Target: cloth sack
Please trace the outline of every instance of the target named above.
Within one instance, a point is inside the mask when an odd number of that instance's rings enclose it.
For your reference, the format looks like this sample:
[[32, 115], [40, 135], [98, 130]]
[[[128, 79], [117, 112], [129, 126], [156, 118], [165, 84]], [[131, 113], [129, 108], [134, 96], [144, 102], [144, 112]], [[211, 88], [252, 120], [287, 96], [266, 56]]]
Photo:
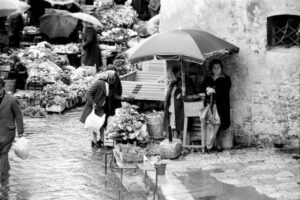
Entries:
[[201, 133], [205, 135], [205, 140], [204, 142], [207, 149], [211, 149], [213, 146], [213, 145], [215, 138], [220, 126], [220, 118], [218, 113], [217, 110], [216, 104], [212, 104], [214, 105], [212, 107], [209, 103], [207, 106], [200, 110], [200, 117], [202, 129], [203, 133]]
[[15, 142], [14, 147], [14, 151], [17, 156], [22, 159], [27, 159], [29, 156], [30, 155], [29, 150], [28, 140], [25, 138], [23, 137], [19, 139]]
[[86, 119], [84, 127], [85, 129], [90, 130], [94, 132], [99, 132], [99, 131], [102, 127], [104, 125], [106, 114], [104, 114], [101, 116], [96, 115], [95, 113], [95, 109], [94, 107], [92, 111]]

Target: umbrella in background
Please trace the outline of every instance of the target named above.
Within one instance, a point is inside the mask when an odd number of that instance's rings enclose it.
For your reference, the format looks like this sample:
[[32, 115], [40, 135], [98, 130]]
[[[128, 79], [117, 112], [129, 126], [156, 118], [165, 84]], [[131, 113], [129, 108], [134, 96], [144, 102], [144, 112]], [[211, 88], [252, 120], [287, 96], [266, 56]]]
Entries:
[[52, 4], [56, 4], [63, 5], [70, 4], [75, 2], [75, 0], [44, 0]]
[[40, 19], [40, 32], [46, 34], [49, 38], [64, 37], [69, 37], [76, 27], [78, 20], [74, 18], [70, 17], [71, 12], [70, 14], [68, 11], [51, 9], [48, 13], [44, 14]]
[[24, 12], [30, 8], [30, 7], [31, 6], [26, 3], [18, 0], [1, 0], [0, 5], [0, 17], [6, 17], [10, 15], [15, 14], [19, 12]]
[[79, 19], [83, 21], [99, 27], [99, 28], [103, 28], [103, 26], [99, 20], [93, 16], [85, 13], [79, 12], [75, 12], [77, 13], [71, 13], [70, 16], [75, 17], [73, 18]]
[[205, 31], [188, 29], [181, 30], [176, 30], [164, 32], [157, 34], [152, 36], [134, 51], [129, 58], [129, 62], [133, 63], [155, 59], [173, 60], [177, 60], [181, 62], [182, 78], [182, 91], [184, 97], [185, 95], [185, 72], [183, 68], [183, 61], [202, 63], [207, 59], [216, 56], [226, 54], [234, 53], [238, 53], [239, 49], [238, 47]]

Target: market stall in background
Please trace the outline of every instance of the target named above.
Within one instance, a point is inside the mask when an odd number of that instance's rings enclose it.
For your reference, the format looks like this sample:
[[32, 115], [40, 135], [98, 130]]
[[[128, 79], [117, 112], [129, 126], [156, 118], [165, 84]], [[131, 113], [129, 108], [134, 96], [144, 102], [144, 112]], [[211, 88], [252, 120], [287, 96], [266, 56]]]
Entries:
[[[45, 8], [45, 15], [41, 16], [39, 26], [28, 25], [29, 20], [25, 20], [25, 26], [23, 30], [23, 39], [20, 44], [20, 49], [15, 48], [11, 49], [7, 54], [0, 54], [0, 75], [6, 79], [6, 89], [20, 98], [21, 107], [25, 109], [25, 115], [32, 115], [36, 117], [45, 116], [46, 112], [55, 112], [59, 113], [76, 105], [85, 103], [85, 93], [87, 88], [98, 78], [91, 66], [81, 66], [80, 60], [81, 52], [81, 46], [80, 39], [76, 42], [61, 43], [61, 40], [52, 40], [55, 38], [64, 36], [69, 37], [75, 27], [77, 22], [72, 19], [74, 26], [71, 30], [66, 30], [65, 21], [71, 22], [67, 16], [69, 12], [64, 10], [54, 10], [51, 8]], [[120, 76], [127, 74], [137, 69], [135, 65], [130, 65], [124, 53], [127, 49], [138, 43], [141, 39], [149, 36], [146, 29], [146, 21], [141, 21], [138, 17], [138, 13], [129, 5], [119, 5], [112, 1], [97, 1], [92, 5], [81, 5], [83, 12], [94, 17], [100, 21], [101, 27], [97, 27], [98, 36], [100, 43], [99, 45], [102, 51], [102, 60], [104, 66], [113, 65], [117, 70]], [[14, 64], [13, 57], [18, 57], [27, 69], [28, 76], [24, 90], [16, 89], [16, 80], [11, 79], [10, 72]], [[49, 29], [49, 27], [57, 27], [57, 30]]]

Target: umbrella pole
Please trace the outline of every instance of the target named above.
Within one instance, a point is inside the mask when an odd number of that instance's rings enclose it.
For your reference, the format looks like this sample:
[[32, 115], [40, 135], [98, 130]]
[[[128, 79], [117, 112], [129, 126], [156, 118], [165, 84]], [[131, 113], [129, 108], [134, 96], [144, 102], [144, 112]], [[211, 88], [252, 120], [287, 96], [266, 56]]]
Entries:
[[182, 96], [186, 96], [186, 86], [185, 81], [186, 83], [185, 76], [185, 70], [183, 68], [183, 60], [181, 57], [180, 61], [181, 65], [181, 69], [182, 83]]

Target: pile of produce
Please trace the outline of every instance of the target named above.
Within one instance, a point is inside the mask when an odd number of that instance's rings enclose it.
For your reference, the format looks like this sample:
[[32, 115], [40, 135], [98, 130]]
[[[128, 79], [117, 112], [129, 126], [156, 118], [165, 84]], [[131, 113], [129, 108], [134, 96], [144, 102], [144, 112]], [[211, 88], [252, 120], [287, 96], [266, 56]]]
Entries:
[[140, 37], [146, 37], [150, 36], [150, 35], [147, 30], [147, 21], [139, 21], [138, 23], [133, 26], [133, 30], [136, 32], [137, 32]]
[[68, 64], [68, 60], [66, 55], [59, 55], [54, 52], [53, 49], [52, 45], [46, 42], [43, 42], [39, 43], [35, 46], [31, 46], [27, 48], [21, 50], [21, 49], [17, 52], [16, 53], [17, 56], [21, 58], [22, 62], [26, 63], [24, 64], [29, 64], [33, 61], [39, 60], [37, 61], [45, 60], [49, 60], [53, 62], [57, 65], [61, 67], [61, 66], [66, 65]]
[[140, 146], [145, 146], [150, 140], [149, 141], [149, 136], [147, 131], [147, 127], [145, 121], [145, 115], [141, 114], [137, 111], [138, 107], [134, 105], [130, 105], [129, 103], [122, 103], [122, 107], [116, 110], [116, 114], [108, 119], [108, 123], [107, 128], [105, 132], [108, 138], [115, 139], [123, 143], [127, 143], [127, 142]]
[[70, 44], [62, 45], [52, 45], [53, 47], [53, 51], [58, 54], [69, 54], [78, 53], [80, 52], [80, 48], [79, 46], [81, 45], [74, 43], [68, 43]]
[[35, 83], [44, 84], [50, 82], [54, 82], [56, 81], [56, 77], [58, 77], [62, 72], [61, 68], [59, 67], [54, 63], [48, 60], [44, 61], [38, 60], [27, 65], [28, 74], [29, 76], [27, 80], [28, 83]]
[[87, 76], [89, 77], [82, 77], [84, 78], [73, 80], [72, 78], [72, 83], [69, 87], [70, 91], [76, 92], [78, 97], [84, 97], [84, 96], [86, 92], [89, 88], [94, 82], [95, 81], [95, 77]]
[[48, 85], [44, 87], [41, 97], [42, 97], [42, 105], [48, 105], [46, 106], [57, 105], [65, 105], [66, 101], [66, 99], [69, 99], [77, 97], [77, 94], [71, 92], [67, 85], [66, 85], [61, 82], [57, 82], [54, 84]]
[[39, 98], [41, 93], [40, 91], [28, 90], [17, 90], [15, 94], [13, 95], [19, 98], [17, 99], [35, 99]]
[[23, 111], [23, 115], [26, 116], [28, 116], [34, 118], [43, 118], [47, 116], [46, 110], [44, 108], [38, 107], [28, 107]]
[[12, 61], [11, 62], [10, 56], [4, 54], [0, 54], [0, 66], [5, 65], [10, 65]]
[[39, 28], [32, 26], [25, 26], [23, 30], [25, 34], [38, 34], [39, 32]]
[[116, 27], [123, 27], [128, 28], [132, 26], [135, 22], [136, 21], [138, 16], [136, 12], [131, 6], [121, 5], [115, 5], [113, 6], [107, 6], [105, 10], [102, 6], [102, 8], [98, 8], [93, 14], [102, 24], [104, 26], [104, 30], [108, 30], [113, 28]]
[[134, 70], [134, 69], [126, 59], [124, 54], [119, 54], [119, 56], [118, 54], [112, 64], [108, 65], [111, 67], [114, 67], [117, 71], [120, 76], [124, 75]]
[[118, 28], [112, 28], [112, 29], [102, 32], [102, 36], [100, 37], [100, 41], [113, 41], [111, 42], [118, 41], [123, 41], [125, 39], [139, 35], [134, 31], [132, 29]]
[[101, 44], [99, 45], [100, 47], [102, 56], [104, 57], [108, 57], [112, 55], [113, 53], [118, 51], [118, 46], [116, 45], [109, 45]]

